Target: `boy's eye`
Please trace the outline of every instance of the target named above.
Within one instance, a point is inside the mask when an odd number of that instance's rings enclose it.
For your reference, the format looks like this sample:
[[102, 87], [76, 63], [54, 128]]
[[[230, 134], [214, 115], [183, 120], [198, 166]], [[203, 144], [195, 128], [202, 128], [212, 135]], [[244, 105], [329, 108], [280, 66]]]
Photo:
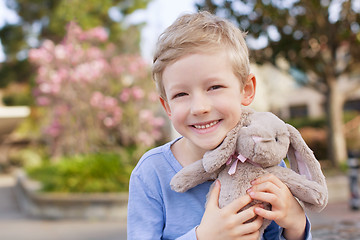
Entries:
[[180, 92], [182, 93], [178, 93], [173, 96], [173, 99], [177, 98], [188, 95], [184, 92]]
[[208, 89], [210, 90], [214, 90], [222, 88], [224, 86], [219, 85], [216, 85], [212, 86]]

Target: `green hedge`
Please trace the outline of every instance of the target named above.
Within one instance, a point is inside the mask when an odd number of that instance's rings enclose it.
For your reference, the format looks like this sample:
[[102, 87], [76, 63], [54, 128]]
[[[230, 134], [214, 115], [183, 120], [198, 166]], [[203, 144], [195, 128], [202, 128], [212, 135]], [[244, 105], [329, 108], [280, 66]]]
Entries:
[[122, 192], [128, 190], [129, 179], [133, 166], [123, 163], [120, 155], [113, 153], [99, 153], [97, 154], [93, 154], [77, 156], [69, 158], [63, 158], [54, 163], [47, 161], [39, 166], [26, 169], [28, 176], [32, 179], [40, 181], [43, 187], [41, 191], [48, 192], [67, 192], [71, 193], [76, 192], [86, 193], [103, 192]]
[[[327, 120], [325, 116], [317, 118], [309, 118], [307, 117], [290, 119], [286, 121], [288, 123], [292, 125], [296, 128], [301, 132], [304, 139], [310, 148], [313, 150], [316, 157], [321, 160], [328, 158], [327, 133]], [[349, 121], [358, 116], [359, 112], [355, 111], [345, 111], [343, 117], [344, 124]], [[358, 145], [359, 139], [350, 139], [346, 138], [347, 142], [348, 148], [352, 148], [353, 145]], [[306, 128], [306, 134], [304, 131]]]
[[322, 128], [326, 126], [326, 119], [325, 117], [317, 118], [312, 118], [305, 117], [301, 118], [295, 118], [287, 120], [286, 122], [298, 129], [305, 127]]
[[[286, 122], [298, 129], [305, 127], [321, 128], [325, 128], [327, 125], [327, 121], [326, 116], [322, 116], [322, 117], [315, 118], [303, 117], [295, 118], [286, 120]], [[345, 111], [343, 117], [344, 124], [345, 123], [349, 121], [356, 117], [359, 113], [360, 112], [354, 111]]]

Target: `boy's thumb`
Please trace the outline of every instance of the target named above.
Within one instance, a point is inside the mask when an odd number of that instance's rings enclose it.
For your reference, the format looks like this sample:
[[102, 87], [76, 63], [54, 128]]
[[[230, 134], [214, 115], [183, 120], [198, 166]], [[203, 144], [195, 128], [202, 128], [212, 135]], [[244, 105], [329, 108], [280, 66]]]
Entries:
[[214, 184], [212, 191], [211, 189], [210, 195], [208, 201], [208, 205], [215, 206], [219, 207], [219, 198], [221, 185], [219, 180], [216, 180]]

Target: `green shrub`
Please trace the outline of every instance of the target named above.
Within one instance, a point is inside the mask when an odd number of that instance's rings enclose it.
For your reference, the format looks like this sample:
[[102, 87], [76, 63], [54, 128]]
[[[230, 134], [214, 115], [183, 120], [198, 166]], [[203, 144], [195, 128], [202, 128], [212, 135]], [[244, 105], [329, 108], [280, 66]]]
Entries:
[[47, 192], [63, 192], [72, 193], [76, 192], [81, 193], [108, 192], [122, 192], [128, 190], [129, 179], [133, 166], [122, 162], [120, 154], [110, 153], [96, 153], [98, 154], [80, 155], [69, 158], [63, 158], [54, 163], [47, 161], [38, 167], [28, 168], [27, 171], [28, 176], [32, 179], [40, 181], [42, 184], [42, 191]]
[[287, 120], [286, 122], [298, 129], [305, 127], [322, 128], [326, 126], [326, 118], [324, 117], [317, 118], [299, 117], [300, 118], [295, 118]]
[[[322, 116], [322, 117], [313, 118], [307, 117], [301, 117], [289, 119], [286, 122], [298, 129], [305, 127], [322, 128], [328, 127], [327, 126], [327, 121], [326, 116]], [[345, 123], [351, 120], [357, 116], [358, 116], [359, 113], [356, 111], [345, 111], [343, 117], [343, 119], [344, 123]]]
[[[287, 120], [287, 124], [288, 123], [292, 125], [299, 130], [302, 136], [309, 147], [313, 150], [315, 155], [318, 159], [323, 160], [328, 158], [327, 134], [327, 120], [324, 115], [323, 117], [315, 118], [303, 117], [295, 118]], [[351, 149], [356, 149], [360, 145], [360, 141], [357, 135], [352, 135], [352, 139], [347, 135], [347, 147]], [[356, 111], [345, 111], [343, 117], [344, 124], [348, 122], [355, 118], [359, 113]]]
[[3, 103], [7, 106], [25, 106], [31, 104], [33, 100], [32, 99], [31, 95], [28, 93], [23, 93], [19, 92], [21, 93], [14, 93], [7, 95], [6, 94], [3, 98]]

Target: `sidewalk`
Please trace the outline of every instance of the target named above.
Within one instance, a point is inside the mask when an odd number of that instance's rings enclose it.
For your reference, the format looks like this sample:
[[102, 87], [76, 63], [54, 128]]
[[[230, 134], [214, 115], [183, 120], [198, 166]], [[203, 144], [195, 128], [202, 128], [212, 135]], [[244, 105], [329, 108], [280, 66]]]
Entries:
[[350, 194], [347, 176], [334, 176], [336, 177], [326, 178], [329, 192], [329, 202], [326, 208], [320, 213], [307, 212], [312, 226], [312, 235], [314, 240], [355, 240], [360, 239], [360, 211], [354, 211], [350, 209], [349, 200], [348, 201]]
[[[15, 183], [13, 178], [8, 175], [0, 175], [0, 240], [58, 240], [62, 239], [73, 240], [126, 240], [126, 226], [125, 221], [97, 221], [63, 220], [59, 221], [34, 219], [28, 218], [19, 211], [12, 189]], [[360, 239], [360, 211], [354, 211], [350, 210], [347, 200], [349, 194], [346, 175], [327, 179], [330, 199], [328, 206], [320, 214], [312, 213], [308, 213], [312, 226], [313, 240], [349, 240]]]
[[313, 239], [320, 240], [353, 240], [360, 239], [360, 211], [354, 211], [349, 208], [348, 202], [341, 201], [343, 202], [335, 202], [329, 203], [327, 207], [319, 214], [308, 213], [312, 226], [312, 231]]
[[59, 221], [47, 220], [31, 219], [22, 214], [18, 208], [12, 189], [15, 183], [14, 179], [8, 175], [0, 175], [0, 240], [61, 240], [65, 239], [70, 240], [126, 240], [126, 224], [121, 221], [92, 221], [70, 220], [63, 220]]

